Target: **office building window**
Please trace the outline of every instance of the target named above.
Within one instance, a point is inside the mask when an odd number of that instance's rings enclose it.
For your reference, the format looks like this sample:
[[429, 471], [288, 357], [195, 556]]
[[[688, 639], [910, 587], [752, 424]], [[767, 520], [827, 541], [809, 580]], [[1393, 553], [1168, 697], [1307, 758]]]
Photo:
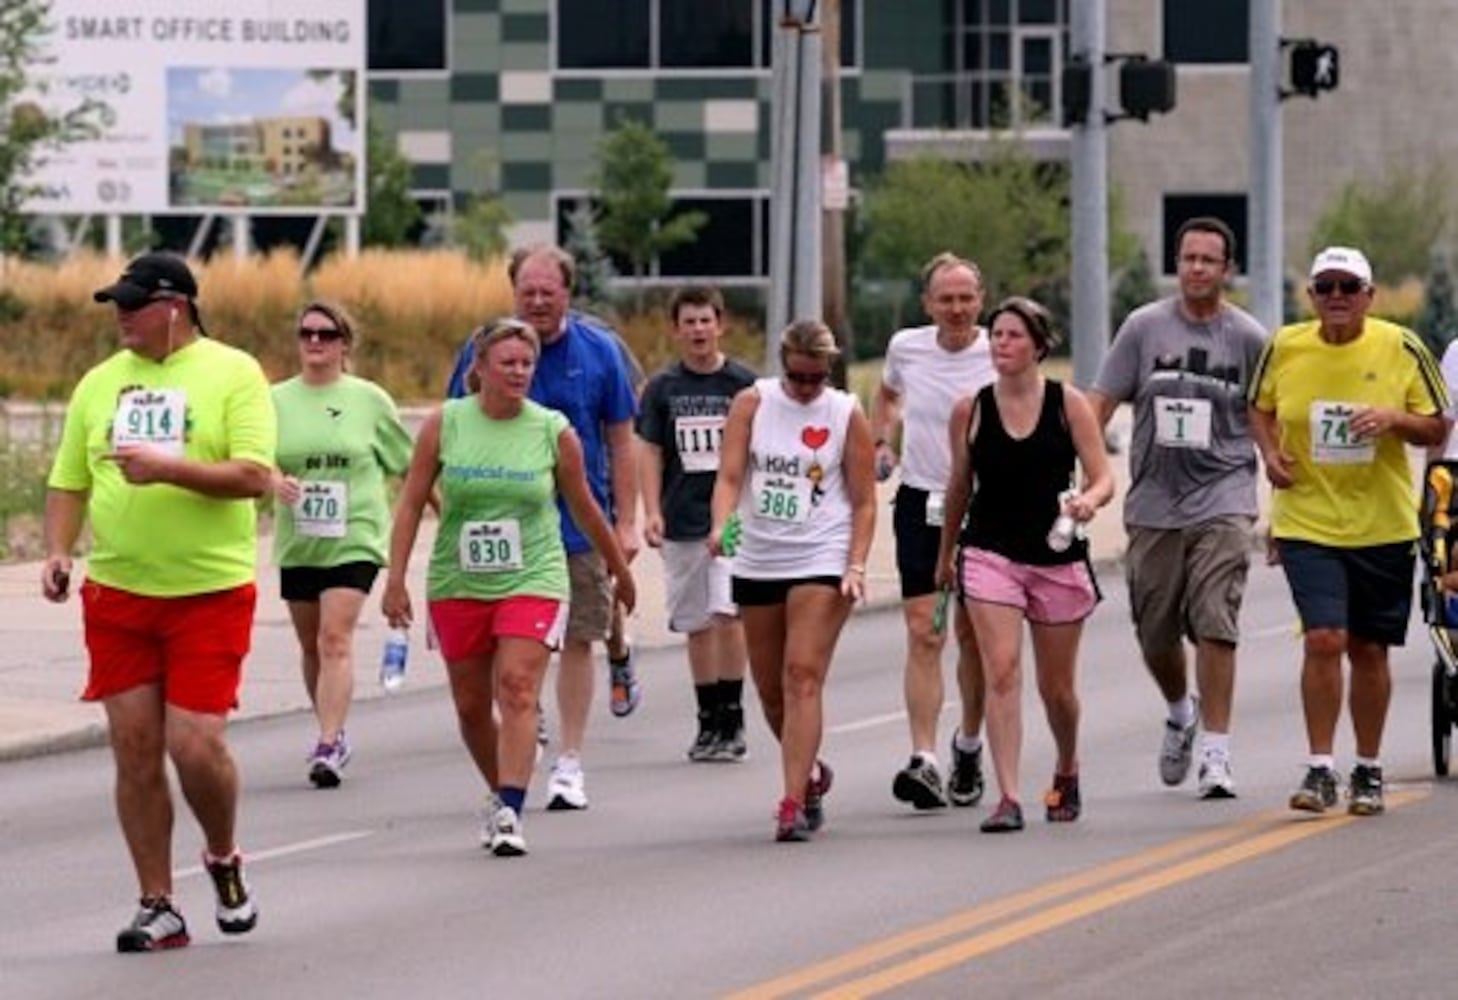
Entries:
[[[778, 0], [556, 0], [557, 67], [570, 70], [642, 69], [763, 69], [771, 66], [771, 31], [780, 9]], [[841, 61], [844, 66], [857, 65], [861, 0], [841, 0]]]
[[1239, 273], [1246, 272], [1248, 221], [1248, 200], [1246, 194], [1166, 194], [1164, 199], [1163, 242], [1163, 274], [1175, 275], [1178, 248], [1174, 240], [1179, 227], [1191, 217], [1212, 216], [1224, 222], [1231, 228], [1236, 240], [1235, 270]]
[[947, 0], [943, 45], [948, 71], [940, 74], [917, 74], [912, 81], [912, 124], [917, 127], [990, 129], [1053, 124], [1061, 120], [1061, 69], [1069, 50], [1069, 0]]
[[370, 0], [367, 4], [367, 60], [370, 71], [442, 71], [448, 69], [447, 54], [447, 0]]
[[1170, 62], [1192, 64], [1243, 64], [1249, 62], [1249, 0], [1206, 0], [1196, 3], [1185, 0], [1163, 0], [1163, 24], [1164, 58]]

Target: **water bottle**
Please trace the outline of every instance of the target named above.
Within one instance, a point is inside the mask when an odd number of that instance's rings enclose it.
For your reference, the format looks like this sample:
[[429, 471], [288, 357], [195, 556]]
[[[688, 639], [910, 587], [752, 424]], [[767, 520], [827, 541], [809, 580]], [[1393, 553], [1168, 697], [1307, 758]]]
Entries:
[[404, 684], [408, 660], [409, 642], [409, 634], [407, 629], [402, 627], [389, 629], [383, 649], [380, 671], [380, 684], [388, 692], [397, 690]]
[[735, 556], [742, 536], [742, 523], [739, 515], [737, 511], [730, 514], [721, 531], [720, 538], [720, 547], [723, 555], [731, 558]]
[[1076, 520], [1064, 509], [1069, 501], [1078, 495], [1075, 490], [1067, 490], [1059, 494], [1059, 514], [1047, 536], [1047, 545], [1052, 551], [1061, 553], [1068, 549], [1076, 536], [1078, 526]]
[[939, 593], [933, 616], [932, 625], [935, 634], [940, 635], [945, 631], [948, 610], [951, 598], [951, 589], [942, 589]]

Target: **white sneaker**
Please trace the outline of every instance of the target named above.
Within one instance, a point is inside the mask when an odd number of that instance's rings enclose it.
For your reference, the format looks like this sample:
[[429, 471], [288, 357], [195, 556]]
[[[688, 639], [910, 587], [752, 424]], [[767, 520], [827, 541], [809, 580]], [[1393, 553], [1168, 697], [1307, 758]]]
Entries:
[[580, 763], [574, 758], [558, 758], [553, 767], [547, 788], [548, 803], [546, 808], [550, 811], [580, 810], [588, 808], [588, 801], [585, 790], [585, 779]]
[[494, 846], [497, 828], [496, 826], [498, 813], [504, 806], [498, 795], [494, 792], [486, 798], [482, 811], [482, 819], [480, 831], [480, 842], [482, 847], [488, 850], [492, 850]]
[[520, 817], [508, 806], [502, 804], [492, 817], [493, 835], [489, 848], [496, 857], [514, 857], [527, 855], [527, 850], [521, 827]]
[[1231, 799], [1236, 797], [1235, 789], [1228, 756], [1217, 753], [1203, 755], [1198, 772], [1198, 784], [1199, 794], [1202, 799]]
[[1199, 730], [1200, 705], [1198, 696], [1192, 698], [1193, 706], [1191, 720], [1183, 727], [1170, 720], [1166, 720], [1159, 760], [1159, 770], [1163, 783], [1168, 786], [1177, 786], [1185, 780], [1192, 764], [1194, 743]]

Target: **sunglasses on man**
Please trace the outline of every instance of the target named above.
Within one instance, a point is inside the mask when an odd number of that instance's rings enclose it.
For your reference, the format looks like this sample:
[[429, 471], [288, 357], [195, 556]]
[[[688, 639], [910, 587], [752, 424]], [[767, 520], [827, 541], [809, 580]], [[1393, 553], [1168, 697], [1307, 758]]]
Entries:
[[1357, 278], [1345, 278], [1343, 279], [1317, 279], [1312, 281], [1311, 286], [1313, 292], [1319, 296], [1329, 296], [1339, 289], [1342, 294], [1349, 296], [1356, 295], [1363, 291], [1366, 286], [1365, 282]]

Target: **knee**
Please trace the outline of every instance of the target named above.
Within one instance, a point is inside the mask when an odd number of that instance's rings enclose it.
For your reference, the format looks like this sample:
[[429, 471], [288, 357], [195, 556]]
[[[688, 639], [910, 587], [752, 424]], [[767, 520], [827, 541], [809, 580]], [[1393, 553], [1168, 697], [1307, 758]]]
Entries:
[[328, 628], [320, 631], [317, 642], [317, 656], [324, 660], [335, 662], [348, 659], [352, 650], [352, 633], [341, 629]]
[[1022, 687], [1022, 678], [1020, 666], [1015, 662], [1010, 664], [987, 665], [985, 683], [988, 694], [1000, 697], [1018, 697]]
[[908, 643], [913, 660], [930, 661], [938, 661], [944, 644], [944, 635], [934, 631], [929, 621], [915, 621], [908, 626]]
[[1308, 655], [1320, 657], [1340, 657], [1348, 651], [1347, 632], [1343, 629], [1313, 629], [1307, 631], [1304, 638], [1304, 648]]
[[492, 719], [492, 706], [490, 698], [483, 694], [475, 692], [459, 692], [455, 693], [454, 704], [459, 723], [464, 728], [473, 728], [490, 723]]
[[209, 727], [194, 725], [174, 726], [168, 736], [167, 745], [168, 755], [180, 770], [194, 769], [209, 766], [227, 753], [221, 726]]
[[785, 697], [793, 699], [807, 700], [819, 697], [823, 684], [823, 675], [817, 664], [794, 660], [785, 662]]
[[497, 694], [502, 714], [534, 714], [538, 698], [537, 685], [533, 676], [527, 671], [503, 671], [498, 679]]
[[166, 742], [163, 732], [137, 728], [123, 731], [113, 730], [111, 740], [118, 781], [126, 782], [147, 783], [155, 780], [164, 774], [163, 764]]

